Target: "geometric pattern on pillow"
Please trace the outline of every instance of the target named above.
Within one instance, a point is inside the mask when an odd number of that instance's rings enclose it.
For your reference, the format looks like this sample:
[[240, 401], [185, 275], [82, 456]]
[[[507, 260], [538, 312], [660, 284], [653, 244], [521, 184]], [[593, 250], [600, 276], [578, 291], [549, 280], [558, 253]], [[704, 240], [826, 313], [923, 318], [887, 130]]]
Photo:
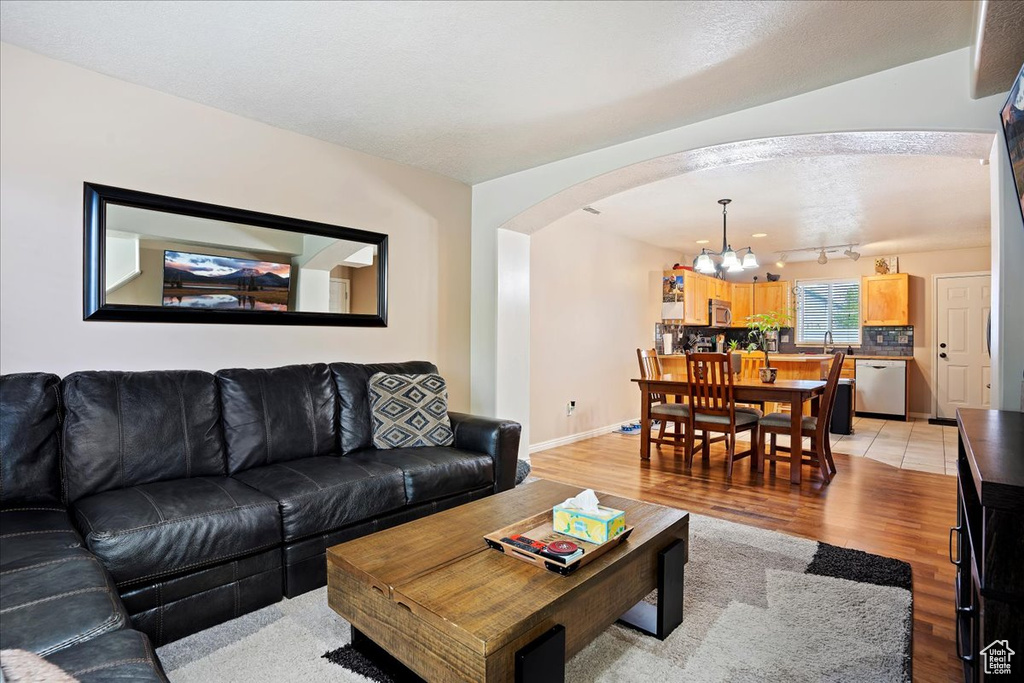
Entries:
[[376, 373], [370, 377], [368, 388], [370, 403], [374, 447], [381, 449], [430, 446], [450, 446], [455, 442], [448, 413], [446, 382], [439, 374], [396, 374]]

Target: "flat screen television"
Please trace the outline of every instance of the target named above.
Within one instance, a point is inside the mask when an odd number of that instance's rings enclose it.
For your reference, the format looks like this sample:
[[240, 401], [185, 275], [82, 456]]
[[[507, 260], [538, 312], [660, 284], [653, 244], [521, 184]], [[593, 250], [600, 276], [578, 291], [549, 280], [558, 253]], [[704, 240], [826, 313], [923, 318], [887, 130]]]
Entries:
[[165, 250], [162, 306], [208, 309], [232, 310], [289, 311], [290, 265], [249, 259], [177, 251]]
[[1006, 103], [1001, 111], [1001, 120], [1022, 216], [1024, 221], [1024, 64], [1011, 87]]

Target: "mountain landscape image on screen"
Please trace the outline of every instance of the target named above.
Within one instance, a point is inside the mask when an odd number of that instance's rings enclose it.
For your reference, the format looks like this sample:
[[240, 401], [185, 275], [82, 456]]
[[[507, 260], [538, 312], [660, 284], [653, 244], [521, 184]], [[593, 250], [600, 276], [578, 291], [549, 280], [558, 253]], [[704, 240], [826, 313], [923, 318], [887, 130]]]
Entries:
[[290, 265], [240, 258], [166, 250], [164, 263], [163, 305], [174, 307], [274, 311], [287, 311], [290, 285]]

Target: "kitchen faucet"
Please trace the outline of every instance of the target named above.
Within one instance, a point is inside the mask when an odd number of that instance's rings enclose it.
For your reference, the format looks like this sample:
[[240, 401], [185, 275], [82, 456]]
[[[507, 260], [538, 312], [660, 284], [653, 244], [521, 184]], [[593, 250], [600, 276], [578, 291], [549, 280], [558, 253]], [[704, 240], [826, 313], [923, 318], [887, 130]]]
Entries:
[[825, 333], [823, 343], [823, 354], [831, 354], [834, 350], [834, 341], [833, 336], [831, 330], [827, 330]]

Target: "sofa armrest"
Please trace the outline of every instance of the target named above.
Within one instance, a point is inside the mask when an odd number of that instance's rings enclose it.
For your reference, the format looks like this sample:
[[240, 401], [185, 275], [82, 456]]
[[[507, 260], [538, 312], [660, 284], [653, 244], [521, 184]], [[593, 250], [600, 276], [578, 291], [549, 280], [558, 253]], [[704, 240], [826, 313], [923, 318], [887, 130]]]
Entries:
[[494, 462], [495, 474], [495, 493], [514, 488], [521, 431], [521, 425], [517, 422], [450, 412], [449, 416], [454, 434], [454, 447], [490, 455]]

